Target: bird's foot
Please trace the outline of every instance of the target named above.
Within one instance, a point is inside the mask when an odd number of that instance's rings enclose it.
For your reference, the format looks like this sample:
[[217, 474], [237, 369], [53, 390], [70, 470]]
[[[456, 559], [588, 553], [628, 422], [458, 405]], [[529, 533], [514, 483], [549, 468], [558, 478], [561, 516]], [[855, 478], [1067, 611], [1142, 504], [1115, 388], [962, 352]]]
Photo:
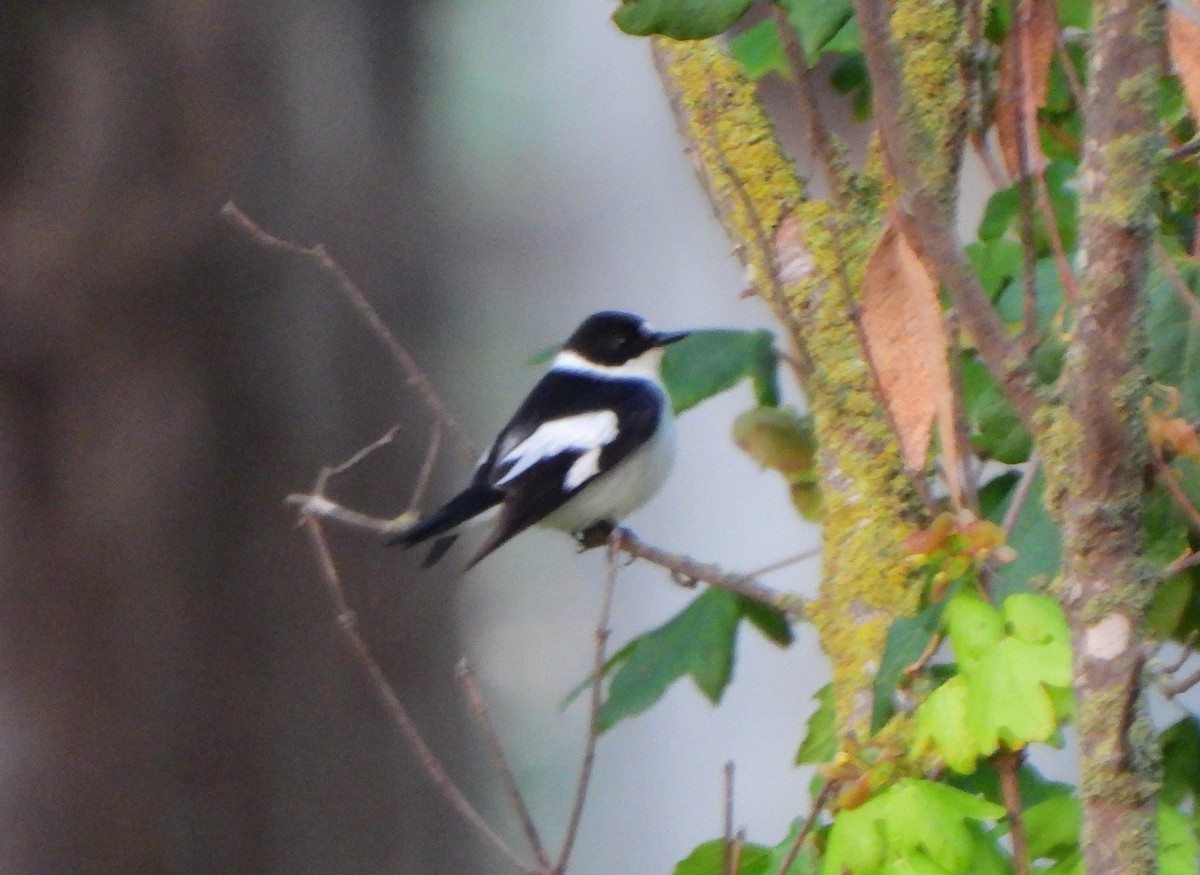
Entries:
[[610, 521], [601, 520], [578, 532], [575, 536], [581, 552], [598, 547], [607, 545], [616, 525]]

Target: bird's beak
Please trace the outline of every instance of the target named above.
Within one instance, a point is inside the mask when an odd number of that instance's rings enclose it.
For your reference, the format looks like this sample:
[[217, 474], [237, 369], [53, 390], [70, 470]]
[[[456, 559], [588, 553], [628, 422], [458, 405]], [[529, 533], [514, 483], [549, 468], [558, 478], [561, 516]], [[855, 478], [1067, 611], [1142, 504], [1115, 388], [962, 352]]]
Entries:
[[660, 347], [675, 343], [689, 336], [690, 331], [680, 331], [678, 332], [658, 332], [653, 335], [653, 346]]

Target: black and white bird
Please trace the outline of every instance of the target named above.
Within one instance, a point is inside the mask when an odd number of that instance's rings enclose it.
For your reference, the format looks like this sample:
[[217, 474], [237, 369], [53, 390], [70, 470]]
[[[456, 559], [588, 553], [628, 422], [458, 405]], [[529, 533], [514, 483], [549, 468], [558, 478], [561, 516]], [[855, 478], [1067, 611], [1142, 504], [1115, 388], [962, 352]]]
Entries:
[[440, 509], [388, 541], [410, 546], [436, 538], [424, 564], [431, 565], [443, 556], [463, 528], [497, 519], [490, 536], [465, 568], [473, 566], [505, 542], [534, 524], [572, 533], [584, 541], [605, 533], [660, 490], [675, 456], [671, 405], [660, 378], [660, 363], [665, 346], [685, 338], [689, 332], [657, 333], [640, 317], [619, 311], [593, 313], [577, 328], [480, 461], [468, 486]]

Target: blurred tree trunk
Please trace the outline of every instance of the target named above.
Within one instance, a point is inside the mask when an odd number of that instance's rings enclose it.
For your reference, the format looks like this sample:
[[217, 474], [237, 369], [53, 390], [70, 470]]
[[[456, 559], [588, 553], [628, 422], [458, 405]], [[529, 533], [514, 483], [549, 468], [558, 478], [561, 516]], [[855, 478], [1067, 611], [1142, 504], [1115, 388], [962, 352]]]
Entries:
[[[431, 289], [436, 263], [414, 239], [421, 202], [414, 142], [395, 133], [410, 128], [416, 102], [399, 97], [414, 80], [412, 10], [402, 4], [197, 4], [170, 2], [6, 6], [0, 60], [4, 138], [0, 139], [0, 782], [0, 869], [9, 873], [479, 871], [472, 842], [443, 827], [446, 811], [411, 765], [338, 640], [305, 542], [280, 502], [287, 491], [308, 486], [317, 469], [374, 438], [396, 415], [379, 405], [382, 362], [319, 276], [251, 246], [215, 219], [219, 206], [233, 196], [301, 239], [324, 239], [367, 288]], [[433, 583], [406, 587], [384, 552], [364, 551], [357, 579], [365, 579], [393, 675], [440, 749], [451, 753], [457, 732], [449, 590]], [[404, 483], [394, 457], [380, 461], [373, 482]], [[404, 500], [377, 487], [362, 500], [389, 511]], [[333, 148], [319, 137], [360, 135], [355, 148]], [[429, 302], [390, 300], [391, 316]], [[325, 97], [306, 91], [313, 82], [331, 86]]]

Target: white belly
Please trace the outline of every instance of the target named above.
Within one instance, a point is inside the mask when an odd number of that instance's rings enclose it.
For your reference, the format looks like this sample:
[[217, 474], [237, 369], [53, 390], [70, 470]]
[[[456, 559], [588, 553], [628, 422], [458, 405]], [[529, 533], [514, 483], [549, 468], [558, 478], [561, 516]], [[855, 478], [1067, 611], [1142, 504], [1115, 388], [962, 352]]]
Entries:
[[580, 531], [601, 520], [608, 520], [618, 523], [627, 515], [644, 504], [659, 491], [670, 470], [674, 456], [674, 423], [670, 412], [665, 412], [654, 435], [649, 442], [621, 461], [616, 467], [595, 479], [561, 507], [541, 521], [541, 525], [573, 533]]

